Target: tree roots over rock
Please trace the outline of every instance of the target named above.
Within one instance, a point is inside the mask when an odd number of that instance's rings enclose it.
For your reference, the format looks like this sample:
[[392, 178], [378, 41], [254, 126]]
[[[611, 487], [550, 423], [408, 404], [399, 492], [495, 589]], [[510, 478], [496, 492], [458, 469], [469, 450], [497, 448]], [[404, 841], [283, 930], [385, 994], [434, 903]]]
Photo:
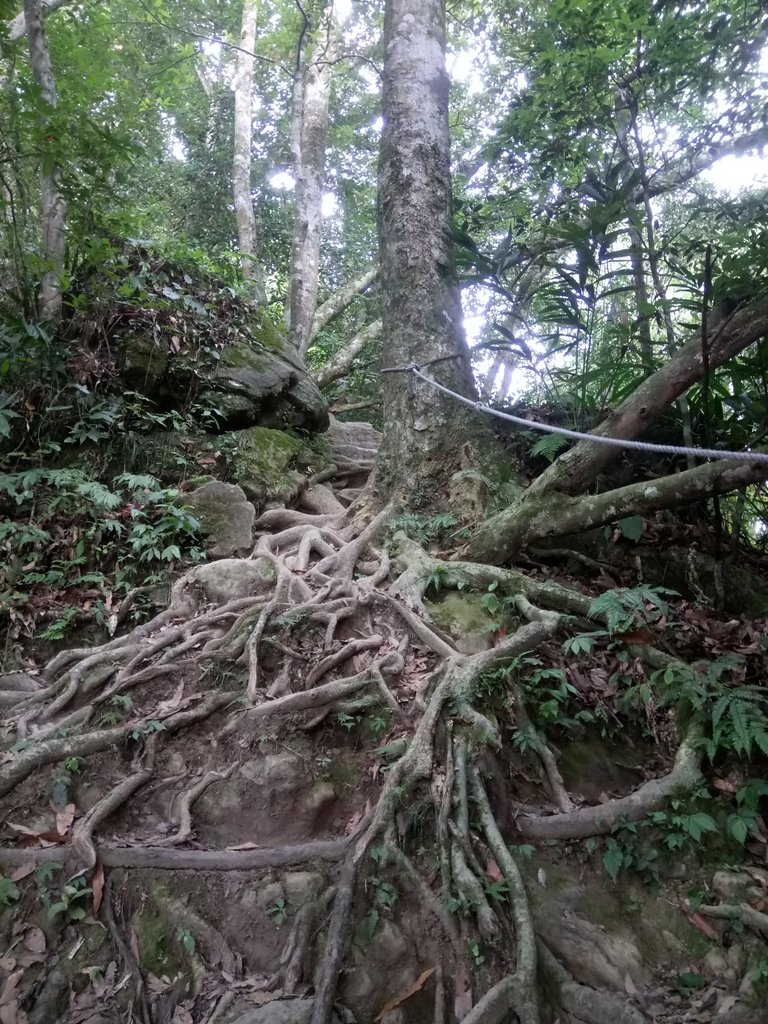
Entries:
[[[261, 532], [252, 556], [194, 567], [175, 583], [165, 611], [99, 646], [62, 651], [43, 669], [41, 685], [0, 684], [6, 714], [0, 788], [9, 822], [30, 807], [24, 845], [0, 847], [0, 863], [20, 888], [35, 868], [38, 878], [54, 863], [67, 866], [56, 931], [48, 921], [46, 942], [54, 944], [89, 911], [104, 921], [124, 983], [106, 991], [115, 1019], [268, 1021], [271, 1015], [254, 1004], [312, 993], [287, 1020], [323, 1024], [335, 1019], [339, 990], [372, 1017], [375, 997], [384, 1016], [412, 998], [440, 1024], [458, 1018], [469, 1024], [549, 1021], [552, 997], [567, 1021], [637, 1023], [646, 1018], [626, 993], [602, 993], [578, 981], [540, 940], [515, 842], [603, 835], [622, 819], [636, 820], [700, 780], [695, 730], [686, 734], [669, 775], [595, 807], [577, 807], [560, 776], [556, 753], [530, 722], [522, 689], [499, 675], [506, 665], [589, 620], [590, 601], [577, 592], [492, 565], [438, 561], [401, 533], [394, 538], [393, 561], [383, 543], [389, 507], [360, 530], [339, 504], [322, 497], [314, 514], [284, 509], [268, 510], [255, 525]], [[466, 655], [430, 617], [423, 598], [437, 578], [442, 589], [502, 587], [517, 616], [517, 626], [484, 651]], [[502, 746], [499, 722], [484, 697], [494, 686], [505, 698], [540, 765], [542, 810], [506, 807], [503, 828], [484, 759]], [[301, 739], [356, 725], [363, 715], [385, 723], [389, 741], [375, 750], [367, 781], [343, 782], [335, 760], [289, 804], [289, 770], [307, 759]], [[374, 962], [397, 962], [405, 941], [388, 938], [396, 892], [392, 877], [410, 897], [406, 915], [425, 940], [385, 1003], [378, 979], [350, 969], [361, 942]], [[19, 1012], [41, 1020], [35, 1001], [52, 1000], [51, 978], [38, 992], [34, 961], [18, 957], [12, 942], [3, 964], [16, 979]], [[246, 962], [225, 909], [238, 887], [254, 921], [262, 963]], [[65, 971], [51, 1020], [84, 1020], [86, 969]], [[95, 766], [88, 809], [69, 790], [72, 774], [93, 759]], [[700, 908], [701, 913], [739, 918], [749, 927], [765, 928], [742, 907]], [[171, 785], [170, 826], [144, 820]], [[241, 792], [266, 794], [256, 821], [237, 809]], [[232, 835], [233, 820], [251, 840], [212, 846], [209, 837]], [[341, 790], [352, 813], [345, 824], [328, 811]], [[292, 819], [310, 829], [287, 842], [265, 843], [264, 836], [291, 835]], [[56, 808], [56, 827], [46, 827], [38, 805], [41, 796]], [[277, 753], [248, 761], [266, 741]], [[114, 872], [124, 875], [125, 892], [116, 890]], [[183, 888], [195, 874], [203, 888]]]

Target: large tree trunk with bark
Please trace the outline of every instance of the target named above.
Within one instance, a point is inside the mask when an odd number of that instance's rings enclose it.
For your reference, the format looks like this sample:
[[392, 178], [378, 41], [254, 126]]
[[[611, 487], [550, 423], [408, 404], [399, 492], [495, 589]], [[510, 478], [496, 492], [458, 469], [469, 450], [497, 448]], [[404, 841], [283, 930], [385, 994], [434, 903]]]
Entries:
[[[448, 98], [449, 86], [445, 66], [444, 10], [440, 0], [389, 0], [385, 12], [384, 43], [383, 127], [379, 171], [379, 241], [383, 298], [383, 368], [403, 368], [415, 363], [426, 366], [437, 381], [467, 396], [475, 393], [462, 321], [460, 297], [450, 253], [451, 189], [449, 158]], [[398, 493], [418, 504], [443, 489], [455, 471], [476, 460], [481, 448], [493, 445], [492, 435], [475, 414], [406, 372], [386, 373], [383, 384], [385, 434], [374, 474], [374, 487], [383, 495]], [[461, 442], [472, 448], [461, 457]]]
[[233, 196], [243, 279], [250, 283], [253, 297], [259, 303], [266, 303], [266, 291], [263, 273], [257, 259], [256, 229], [251, 188], [253, 102], [252, 98], [254, 55], [258, 6], [258, 0], [243, 0], [243, 7], [239, 48], [237, 54], [235, 75], [233, 85], [235, 105], [234, 125], [233, 180]]
[[[40, 287], [40, 314], [43, 320], [54, 322], [60, 320], [62, 305], [62, 284], [66, 239], [66, 203], [61, 190], [61, 169], [57, 159], [43, 155], [41, 172], [42, 216], [42, 254], [45, 266]], [[43, 102], [47, 108], [45, 116], [46, 121], [57, 104], [57, 92], [46, 37], [40, 0], [24, 0], [24, 17], [32, 70]], [[43, 131], [46, 147], [56, 145], [55, 131]]]
[[[332, 62], [334, 58], [334, 44], [331, 25], [327, 24], [312, 46], [313, 58], [309, 64], [303, 59], [296, 73], [303, 81], [294, 91], [294, 101], [299, 105], [293, 110], [294, 172], [296, 180], [296, 206], [294, 222], [289, 297], [287, 315], [289, 339], [301, 356], [305, 357], [311, 341], [318, 293], [322, 220], [322, 200], [325, 181], [325, 164]], [[308, 47], [302, 47], [302, 58], [307, 52]]]

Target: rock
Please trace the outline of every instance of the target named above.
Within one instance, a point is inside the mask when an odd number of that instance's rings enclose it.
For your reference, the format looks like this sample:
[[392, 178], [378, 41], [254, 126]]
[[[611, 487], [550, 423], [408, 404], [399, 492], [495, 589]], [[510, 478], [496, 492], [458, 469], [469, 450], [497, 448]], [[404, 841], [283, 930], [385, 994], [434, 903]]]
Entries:
[[729, 963], [724, 951], [714, 946], [703, 958], [701, 966], [701, 973], [710, 980], [721, 983], [729, 987], [737, 982], [737, 973]]
[[229, 457], [232, 477], [239, 484], [250, 499], [260, 506], [267, 502], [276, 500], [285, 504], [293, 500], [306, 482], [306, 477], [295, 468], [297, 463], [302, 457], [312, 460], [313, 455], [300, 441], [284, 431], [260, 427], [253, 427], [229, 434], [231, 451]]
[[346, 1005], [351, 1006], [359, 1018], [373, 1018], [391, 997], [407, 990], [421, 972], [422, 967], [407, 933], [389, 919], [382, 919], [369, 942], [354, 941], [352, 945], [354, 967], [345, 972], [341, 980], [341, 997]]
[[295, 788], [301, 783], [303, 764], [299, 757], [290, 753], [280, 753], [249, 760], [240, 765], [239, 773], [256, 785], [267, 788], [276, 793], [287, 792]]
[[0, 707], [12, 707], [21, 701], [25, 693], [31, 693], [43, 688], [45, 684], [38, 678], [24, 672], [11, 672], [0, 675]]
[[481, 652], [493, 647], [493, 634], [491, 628], [494, 620], [481, 603], [484, 595], [467, 592], [444, 590], [435, 601], [425, 599], [424, 603], [435, 623], [452, 636], [460, 653], [468, 655]]
[[[314, 999], [274, 999], [259, 1006], [240, 1004], [233, 1007], [223, 1020], [221, 1024], [308, 1024], [311, 1017]], [[333, 1009], [330, 1019], [331, 1024], [354, 1024], [354, 1019], [349, 1012], [342, 1007]]]
[[715, 872], [712, 879], [712, 890], [729, 902], [736, 902], [749, 895], [748, 890], [753, 887], [752, 880], [748, 874], [741, 872], [726, 871], [725, 870]]
[[346, 507], [337, 499], [330, 487], [320, 484], [305, 489], [301, 496], [301, 506], [308, 511], [318, 514], [342, 514]]
[[316, 899], [322, 890], [324, 882], [324, 878], [320, 873], [300, 871], [286, 873], [283, 880], [283, 884], [288, 904], [293, 908], [298, 908]]
[[254, 560], [230, 559], [222, 559], [195, 567], [190, 573], [190, 579], [202, 588], [208, 600], [222, 606], [234, 600], [269, 592], [274, 584], [275, 570], [267, 560], [258, 558]]
[[255, 905], [265, 912], [279, 901], [285, 901], [286, 897], [286, 893], [282, 882], [273, 882], [259, 889], [256, 894]]
[[121, 356], [121, 378], [126, 388], [153, 399], [162, 396], [167, 389], [165, 385], [165, 376], [169, 360], [167, 343], [162, 340], [157, 340], [149, 329], [147, 332], [133, 332], [122, 335], [120, 348]]
[[[307, 372], [305, 365], [298, 355], [275, 330], [271, 342], [275, 347], [258, 350], [248, 343], [240, 342], [230, 345], [222, 351], [213, 379], [217, 391], [206, 392], [201, 398], [219, 411], [226, 427], [241, 427], [259, 424], [269, 426], [292, 426], [321, 432], [327, 429], [329, 422], [328, 406], [319, 389]], [[218, 392], [223, 392], [227, 399], [222, 403]], [[231, 396], [236, 396], [236, 405], [231, 404]]]
[[326, 780], [319, 780], [313, 784], [306, 796], [304, 802], [306, 808], [310, 813], [317, 814], [326, 810], [336, 799], [336, 794], [332, 783]]
[[255, 509], [239, 486], [215, 480], [205, 484], [186, 496], [185, 501], [200, 522], [201, 530], [206, 537], [208, 552], [212, 558], [226, 558], [235, 554], [248, 554], [253, 548], [253, 526], [255, 519]]

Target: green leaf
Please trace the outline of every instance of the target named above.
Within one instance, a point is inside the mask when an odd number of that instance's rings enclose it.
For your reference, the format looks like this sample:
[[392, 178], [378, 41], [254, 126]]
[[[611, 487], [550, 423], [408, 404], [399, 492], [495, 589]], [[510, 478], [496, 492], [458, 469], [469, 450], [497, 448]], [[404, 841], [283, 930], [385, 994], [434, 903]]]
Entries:
[[620, 520], [617, 524], [622, 536], [629, 540], [638, 542], [644, 531], [644, 520], [639, 516], [633, 516]]
[[606, 871], [613, 880], [615, 880], [624, 862], [624, 852], [615, 840], [609, 838], [607, 841], [607, 847], [602, 859], [603, 865]]

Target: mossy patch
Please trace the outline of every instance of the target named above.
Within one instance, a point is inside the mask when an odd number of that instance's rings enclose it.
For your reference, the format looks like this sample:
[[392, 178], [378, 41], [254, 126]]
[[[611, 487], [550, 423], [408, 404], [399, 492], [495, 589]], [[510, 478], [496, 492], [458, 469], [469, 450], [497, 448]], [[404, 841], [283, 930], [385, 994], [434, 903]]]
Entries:
[[453, 637], [462, 653], [476, 653], [489, 648], [492, 644], [492, 634], [493, 620], [481, 603], [483, 595], [477, 593], [452, 591], [442, 592], [436, 600], [425, 600], [425, 605], [436, 624]]
[[190, 977], [189, 965], [184, 957], [177, 952], [178, 943], [175, 936], [169, 935], [162, 917], [155, 911], [146, 906], [134, 918], [138, 941], [142, 967], [158, 977], [166, 976], [173, 978], [179, 975]]

